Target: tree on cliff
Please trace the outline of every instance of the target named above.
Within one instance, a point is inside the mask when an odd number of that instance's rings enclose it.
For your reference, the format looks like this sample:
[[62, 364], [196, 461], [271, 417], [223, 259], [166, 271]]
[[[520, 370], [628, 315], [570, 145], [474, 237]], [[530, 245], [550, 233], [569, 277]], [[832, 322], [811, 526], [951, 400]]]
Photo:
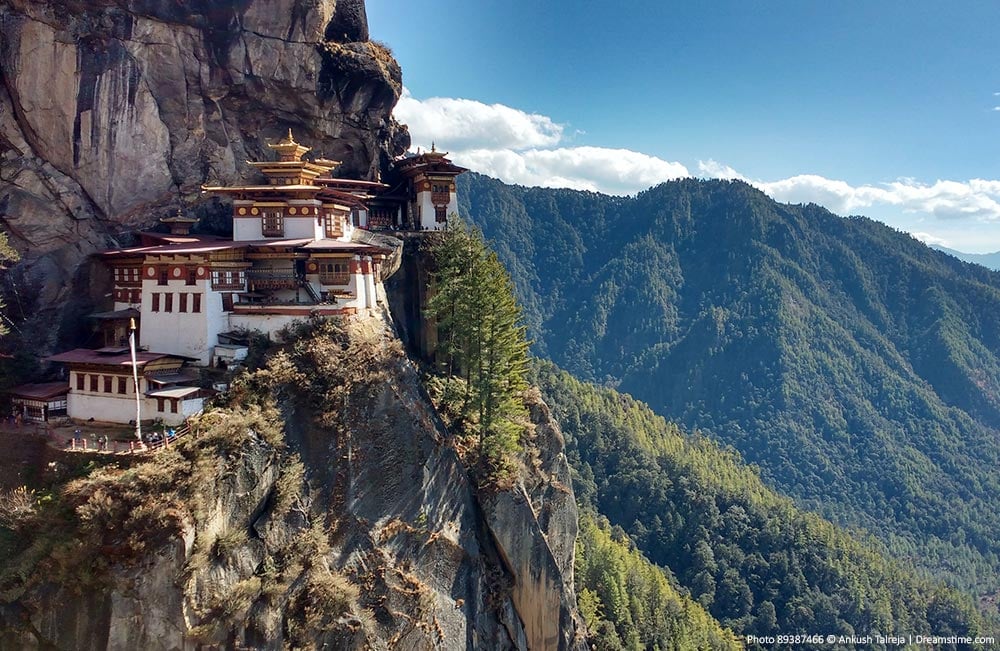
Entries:
[[447, 377], [461, 379], [452, 388], [448, 397], [455, 407], [465, 430], [477, 435], [481, 458], [498, 470], [505, 464], [510, 452], [516, 449], [525, 418], [522, 394], [527, 387], [528, 345], [519, 307], [513, 295], [513, 283], [494, 252], [487, 247], [478, 231], [453, 216], [446, 234], [432, 247], [437, 269], [435, 276], [435, 293], [428, 303], [427, 314], [438, 324], [440, 346], [439, 363]]
[[[0, 232], [0, 269], [5, 269], [8, 262], [18, 261], [19, 257], [17, 253], [9, 243], [6, 233]], [[4, 312], [6, 306], [0, 297], [0, 336], [8, 334], [9, 330], [7, 326], [7, 318]]]

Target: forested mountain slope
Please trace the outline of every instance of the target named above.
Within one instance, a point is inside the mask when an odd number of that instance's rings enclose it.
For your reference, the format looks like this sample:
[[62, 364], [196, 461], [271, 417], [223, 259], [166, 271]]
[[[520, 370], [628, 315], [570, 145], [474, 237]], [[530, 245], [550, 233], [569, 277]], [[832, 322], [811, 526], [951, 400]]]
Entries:
[[834, 520], [874, 531], [897, 554], [945, 575], [957, 584], [984, 592], [995, 590], [1000, 546], [1000, 482], [996, 470], [1000, 465], [1000, 274], [960, 262], [878, 222], [863, 218], [840, 218], [820, 207], [778, 204], [743, 182], [684, 180], [660, 185], [629, 199], [584, 192], [511, 186], [471, 173], [460, 178], [461, 210], [479, 225], [512, 272], [538, 352], [582, 378], [611, 384], [638, 397], [670, 420], [710, 432], [760, 468], [764, 480]]
[[967, 253], [938, 245], [931, 245], [931, 248], [946, 253], [966, 262], [978, 264], [993, 270], [1000, 270], [1000, 252], [986, 253]]
[[[566, 441], [567, 454], [574, 469], [574, 488], [584, 510], [594, 509], [625, 530], [641, 552], [658, 565], [669, 569], [697, 602], [737, 634], [767, 636], [792, 631], [851, 636], [868, 632], [975, 636], [982, 626], [971, 598], [919, 577], [903, 564], [887, 559], [873, 540], [859, 540], [814, 515], [798, 510], [790, 501], [764, 486], [753, 470], [704, 437], [690, 437], [629, 396], [583, 383], [543, 362], [538, 370], [538, 386], [561, 424]], [[603, 564], [585, 552], [588, 565], [579, 578], [584, 580]], [[602, 606], [614, 614], [627, 608], [615, 602]], [[586, 605], [586, 590], [580, 592], [581, 603]], [[618, 600], [626, 601], [627, 589]]]

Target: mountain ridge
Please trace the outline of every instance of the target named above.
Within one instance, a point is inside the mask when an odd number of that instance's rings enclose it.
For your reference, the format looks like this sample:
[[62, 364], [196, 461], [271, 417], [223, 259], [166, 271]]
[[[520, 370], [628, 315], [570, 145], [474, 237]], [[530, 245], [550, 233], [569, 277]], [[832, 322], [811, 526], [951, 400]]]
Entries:
[[513, 273], [538, 352], [576, 375], [627, 391], [686, 428], [704, 429], [760, 467], [766, 482], [843, 525], [860, 526], [880, 536], [898, 555], [915, 555], [928, 570], [963, 565], [951, 580], [989, 592], [1000, 546], [989, 504], [1000, 496], [1000, 487], [987, 470], [998, 462], [1000, 366], [993, 351], [1000, 350], [1000, 274], [960, 262], [872, 219], [839, 217], [818, 206], [778, 204], [744, 182], [687, 179], [666, 183], [628, 198], [506, 185], [478, 174], [460, 180], [460, 206], [483, 230]]
[[966, 262], [983, 266], [993, 270], [1000, 270], [1000, 251], [987, 253], [969, 253], [957, 250], [940, 245], [934, 244], [928, 244], [931, 248], [948, 254]]

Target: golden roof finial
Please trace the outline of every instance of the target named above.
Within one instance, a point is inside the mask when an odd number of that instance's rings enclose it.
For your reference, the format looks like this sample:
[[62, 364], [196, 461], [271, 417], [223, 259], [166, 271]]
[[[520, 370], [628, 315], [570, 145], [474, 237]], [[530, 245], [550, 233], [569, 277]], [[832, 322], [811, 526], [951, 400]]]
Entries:
[[288, 128], [287, 138], [281, 140], [275, 144], [269, 144], [268, 147], [278, 152], [280, 161], [299, 161], [305, 153], [311, 149], [301, 145], [295, 141], [291, 128]]
[[447, 154], [447, 152], [443, 153], [436, 150], [436, 143], [432, 141], [432, 145], [431, 150], [425, 153], [425, 157], [426, 156], [436, 159], [440, 158], [444, 158]]

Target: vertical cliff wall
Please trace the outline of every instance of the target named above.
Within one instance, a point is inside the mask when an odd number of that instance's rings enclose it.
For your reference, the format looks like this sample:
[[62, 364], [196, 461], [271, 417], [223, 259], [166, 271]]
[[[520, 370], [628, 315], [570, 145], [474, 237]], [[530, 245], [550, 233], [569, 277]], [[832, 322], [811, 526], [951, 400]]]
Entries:
[[[42, 520], [25, 525], [22, 550], [0, 566], [0, 648], [121, 649], [257, 648], [577, 650], [585, 648], [575, 606], [573, 562], [578, 519], [559, 429], [536, 394], [529, 402], [535, 428], [514, 487], [487, 495], [478, 494], [421, 388], [420, 378], [383, 318], [360, 316], [342, 327], [321, 325], [275, 356], [265, 369], [234, 384], [229, 410], [207, 415], [197, 426], [199, 433], [144, 463], [110, 466], [60, 488]], [[281, 414], [256, 407], [274, 397]]]
[[402, 89], [400, 68], [385, 47], [369, 41], [364, 0], [0, 0], [0, 226], [24, 255], [21, 266], [42, 292], [41, 308], [49, 322], [67, 313], [90, 281], [81, 265], [90, 253], [116, 244], [122, 232], [150, 225], [176, 208], [177, 197], [197, 201], [199, 185], [208, 182], [232, 183], [248, 176], [247, 159], [265, 159], [266, 143], [293, 128], [297, 139], [327, 158], [343, 161], [344, 173], [367, 177], [408, 146], [408, 134], [389, 115]]

